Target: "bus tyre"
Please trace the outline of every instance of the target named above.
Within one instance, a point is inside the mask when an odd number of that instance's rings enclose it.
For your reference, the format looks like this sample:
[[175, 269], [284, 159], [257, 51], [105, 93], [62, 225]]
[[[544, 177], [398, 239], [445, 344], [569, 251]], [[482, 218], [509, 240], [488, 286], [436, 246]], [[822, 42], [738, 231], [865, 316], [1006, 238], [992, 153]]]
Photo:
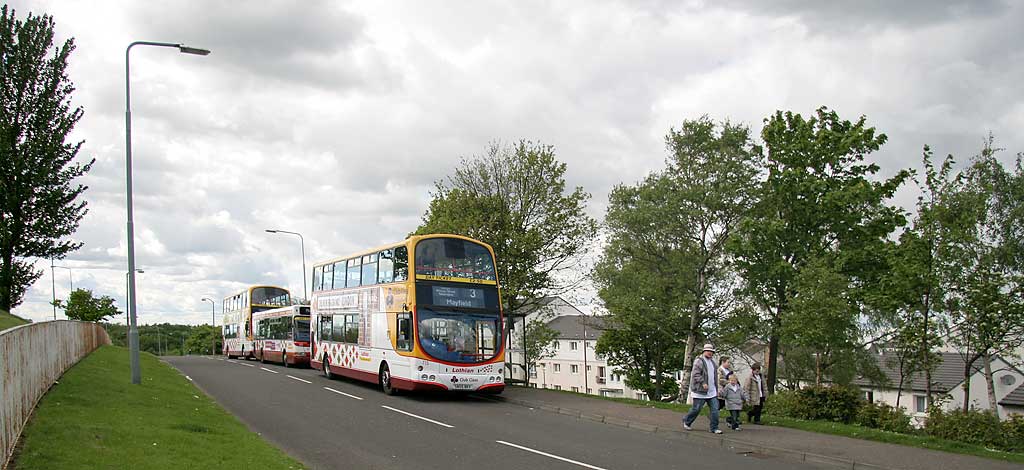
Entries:
[[393, 387], [391, 374], [387, 363], [382, 363], [379, 374], [379, 383], [384, 393], [392, 396], [396, 394], [397, 390]]

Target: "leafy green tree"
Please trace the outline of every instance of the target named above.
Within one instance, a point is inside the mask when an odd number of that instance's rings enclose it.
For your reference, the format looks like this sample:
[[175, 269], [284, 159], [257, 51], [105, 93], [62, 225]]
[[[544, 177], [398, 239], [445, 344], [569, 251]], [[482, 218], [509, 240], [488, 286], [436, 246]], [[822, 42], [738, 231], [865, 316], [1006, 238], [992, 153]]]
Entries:
[[65, 309], [65, 313], [68, 318], [72, 320], [95, 322], [102, 321], [107, 318], [121, 313], [116, 307], [114, 299], [108, 296], [98, 297], [94, 297], [92, 291], [85, 289], [76, 289], [70, 294], [69, 299], [66, 303], [62, 303], [60, 307]]
[[86, 212], [86, 202], [77, 200], [86, 188], [73, 182], [90, 169], [94, 160], [83, 163], [73, 163], [82, 144], [66, 142], [82, 114], [82, 108], [70, 105], [74, 87], [66, 72], [69, 57], [74, 48], [73, 39], [68, 39], [60, 47], [54, 48], [54, 20], [49, 16], [29, 16], [23, 21], [18, 19], [14, 11], [3, 5], [0, 21], [0, 55], [3, 61], [0, 76], [0, 94], [3, 112], [0, 118], [0, 310], [10, 310], [21, 303], [26, 289], [42, 275], [25, 258], [61, 258], [80, 247], [81, 243], [69, 240]]
[[194, 328], [191, 334], [186, 340], [185, 346], [188, 353], [193, 354], [218, 354], [222, 349], [222, 338], [220, 329], [209, 325], [201, 325]]
[[680, 292], [677, 279], [664, 275], [665, 269], [651, 270], [647, 264], [617, 257], [613, 247], [606, 249], [605, 255], [595, 268], [594, 276], [600, 296], [609, 312], [604, 318], [604, 330], [596, 343], [595, 352], [605, 357], [609, 365], [623, 372], [627, 386], [637, 390], [642, 390], [654, 401], [677, 393], [678, 389], [673, 373], [682, 367], [685, 349], [680, 339], [684, 333], [678, 301], [665, 296]]
[[[969, 397], [971, 372], [976, 361], [982, 359], [991, 409], [997, 409], [990, 361], [993, 356], [1014, 350], [1024, 343], [1024, 274], [1016, 262], [1019, 240], [1013, 234], [1014, 216], [1024, 209], [1024, 200], [1013, 197], [1022, 193], [1012, 186], [1020, 176], [1020, 163], [1016, 175], [1009, 174], [995, 157], [997, 151], [990, 136], [980, 154], [974, 158], [953, 195], [958, 203], [957, 214], [962, 236], [950, 251], [953, 261], [947, 274], [948, 290], [947, 308], [950, 316], [951, 339], [965, 361], [963, 393]], [[968, 410], [969, 400], [965, 400], [964, 412]]]
[[[877, 165], [864, 163], [865, 157], [885, 143], [886, 137], [867, 125], [864, 116], [853, 122], [841, 119], [835, 112], [822, 107], [810, 119], [791, 112], [777, 112], [765, 122], [762, 138], [766, 152], [767, 179], [761, 185], [757, 201], [739, 225], [729, 245], [748, 292], [766, 312], [769, 351], [767, 369], [769, 391], [775, 390], [780, 344], [794, 299], [799, 295], [797, 276], [815, 258], [826, 256], [833, 257], [836, 272], [847, 276], [854, 287], [869, 285], [879, 279], [884, 270], [884, 248], [888, 235], [906, 222], [900, 210], [885, 203], [909, 175], [905, 171], [881, 182], [871, 179], [880, 169]], [[849, 293], [852, 301], [861, 303], [863, 294], [859, 290]]]
[[[717, 340], [726, 338], [717, 330], [733, 313], [741, 311], [733, 293], [737, 279], [728, 268], [725, 245], [736, 225], [751, 205], [759, 169], [760, 150], [752, 144], [747, 127], [728, 123], [716, 123], [705, 116], [695, 120], [685, 120], [679, 129], [671, 129], [665, 140], [669, 155], [665, 170], [651, 175], [636, 186], [618, 186], [611, 192], [605, 223], [609, 231], [609, 240], [595, 274], [602, 299], [615, 319], [610, 328], [622, 328], [603, 343], [611, 360], [636, 361], [631, 364], [620, 363], [629, 379], [631, 369], [638, 389], [646, 386], [655, 389], [649, 396], [658, 397], [661, 375], [680, 368], [684, 371], [683, 383], [688, 383], [690, 367], [698, 342], [710, 338]], [[635, 342], [658, 343], [632, 346], [628, 343], [631, 336]], [[646, 348], [662, 348], [668, 353], [650, 352]], [[643, 331], [646, 327], [657, 328], [657, 332]], [[681, 395], [684, 399], [689, 388], [682, 388]], [[622, 349], [613, 352], [612, 344]]]
[[497, 269], [507, 314], [512, 315], [535, 305], [543, 294], [553, 295], [582, 283], [578, 276], [566, 283], [558, 275], [573, 268], [596, 235], [596, 222], [584, 212], [590, 196], [580, 186], [568, 192], [564, 178], [566, 165], [558, 161], [552, 146], [525, 141], [509, 146], [491, 144], [485, 153], [465, 160], [447, 179], [436, 182], [432, 200], [415, 234], [448, 233], [465, 235], [484, 241], [494, 248], [497, 259]]

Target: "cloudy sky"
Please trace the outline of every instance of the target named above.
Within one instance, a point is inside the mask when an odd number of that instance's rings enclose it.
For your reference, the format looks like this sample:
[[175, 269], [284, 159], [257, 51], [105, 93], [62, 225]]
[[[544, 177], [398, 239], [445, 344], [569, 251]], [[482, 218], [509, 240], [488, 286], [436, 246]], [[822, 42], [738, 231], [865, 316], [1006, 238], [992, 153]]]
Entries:
[[[617, 183], [636, 181], [665, 162], [663, 135], [683, 120], [704, 115], [748, 124], [759, 134], [763, 118], [779, 108], [807, 114], [825, 104], [851, 120], [864, 114], [890, 141], [874, 158], [886, 175], [919, 165], [922, 145], [966, 159], [977, 151], [988, 132], [994, 132], [1006, 163], [1024, 148], [1024, 61], [1019, 32], [1024, 20], [1024, 5], [1010, 0], [865, 2], [774, 1], [472, 2], [278, 2], [205, 1], [145, 2], [11, 1], [19, 13], [52, 14], [60, 37], [76, 39], [70, 74], [77, 88], [74, 101], [86, 110], [74, 137], [86, 141], [80, 156], [97, 160], [84, 181], [90, 211], [75, 237], [86, 243], [55, 271], [56, 297], [66, 297], [71, 283], [117, 299], [123, 307], [126, 255], [124, 192], [124, 49], [134, 40], [177, 42], [213, 50], [207, 57], [184, 55], [173, 49], [134, 48], [131, 56], [137, 254], [140, 322], [209, 323], [210, 307], [201, 297], [220, 298], [250, 283], [281, 284], [302, 292], [298, 237], [265, 234], [267, 227], [304, 233], [308, 263], [396, 240], [415, 229], [427, 205], [432, 182], [442, 178], [464, 157], [480, 153], [490, 141], [536, 140], [553, 145], [568, 168], [567, 181], [592, 193], [590, 213], [602, 216], [608, 191]], [[52, 318], [49, 261], [38, 262], [47, 270], [15, 313], [37, 320]], [[912, 186], [900, 192], [897, 202], [910, 208], [917, 192]]]

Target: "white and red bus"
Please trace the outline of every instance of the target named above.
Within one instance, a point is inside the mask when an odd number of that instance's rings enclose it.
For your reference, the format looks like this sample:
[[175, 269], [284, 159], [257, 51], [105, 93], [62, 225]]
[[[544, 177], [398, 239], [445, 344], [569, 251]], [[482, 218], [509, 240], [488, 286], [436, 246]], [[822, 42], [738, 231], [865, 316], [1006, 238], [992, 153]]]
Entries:
[[288, 290], [280, 287], [272, 286], [253, 286], [225, 298], [223, 304], [223, 324], [222, 328], [223, 344], [223, 354], [230, 358], [240, 357], [247, 358], [254, 358], [254, 326], [252, 320], [253, 313], [291, 305], [291, 298]]
[[253, 348], [258, 359], [262, 362], [272, 361], [281, 363], [286, 367], [293, 365], [309, 365], [310, 351], [310, 306], [296, 305], [292, 306], [260, 311], [253, 314], [255, 337]]
[[385, 392], [430, 390], [500, 392], [504, 389], [503, 321], [493, 249], [482, 242], [456, 235], [413, 236], [401, 242], [314, 265], [311, 308], [314, 349], [310, 367], [321, 369], [328, 378], [337, 375], [378, 383]]

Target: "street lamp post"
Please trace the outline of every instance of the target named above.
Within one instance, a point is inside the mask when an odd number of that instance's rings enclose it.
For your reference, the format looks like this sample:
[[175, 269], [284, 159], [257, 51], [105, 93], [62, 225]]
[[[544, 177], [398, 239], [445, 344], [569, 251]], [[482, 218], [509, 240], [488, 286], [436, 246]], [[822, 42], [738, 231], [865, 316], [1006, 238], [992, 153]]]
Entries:
[[[215, 303], [212, 299], [204, 297], [201, 301], [207, 301], [211, 303], [211, 326], [215, 327]], [[215, 355], [215, 347], [216, 343], [215, 332], [212, 340], [211, 351], [211, 355]]]
[[296, 235], [300, 238], [300, 244], [302, 259], [302, 275], [304, 291], [304, 300], [308, 301], [308, 293], [306, 279], [306, 267], [304, 249], [304, 239], [300, 233], [281, 230], [266, 229], [265, 231], [269, 233], [280, 233]]
[[[54, 320], [56, 320], [56, 308], [55, 289], [54, 270], [57, 268], [67, 269], [69, 273], [69, 278], [70, 292], [74, 291], [73, 284], [73, 276], [71, 267], [56, 265], [55, 266], [54, 261], [51, 257], [51, 277], [53, 293], [54, 315]], [[68, 300], [70, 303], [70, 293], [69, 294]]]
[[186, 46], [179, 44], [144, 41], [137, 41], [131, 43], [125, 50], [125, 84], [126, 106], [126, 185], [128, 278], [129, 341], [131, 376], [131, 384], [141, 384], [141, 373], [139, 363], [139, 343], [135, 303], [135, 268], [132, 190], [132, 150], [131, 127], [130, 84], [130, 50], [135, 46], [175, 47], [182, 53], [206, 56], [210, 51]]

